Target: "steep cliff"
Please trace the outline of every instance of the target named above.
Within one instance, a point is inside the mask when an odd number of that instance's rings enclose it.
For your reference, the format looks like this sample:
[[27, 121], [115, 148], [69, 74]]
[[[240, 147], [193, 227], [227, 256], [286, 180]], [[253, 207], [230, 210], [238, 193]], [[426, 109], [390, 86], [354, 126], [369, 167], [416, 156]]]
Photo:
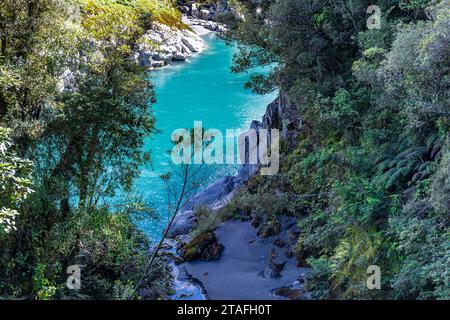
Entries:
[[[188, 200], [175, 220], [168, 235], [173, 238], [180, 235], [187, 234], [191, 231], [196, 222], [195, 215], [195, 211], [200, 208], [205, 206], [216, 212], [224, 207], [232, 200], [234, 195], [252, 178], [257, 174], [261, 164], [254, 165], [252, 164], [243, 164], [239, 170], [236, 176], [230, 176], [222, 178], [218, 180]], [[279, 129], [281, 142], [288, 150], [293, 150], [296, 145], [297, 138], [302, 129], [302, 121], [296, 105], [289, 102], [280, 96], [269, 104], [261, 121], [254, 120], [251, 124], [250, 129], [254, 129], [257, 133], [260, 129]], [[250, 152], [258, 152], [258, 147], [254, 149]]]

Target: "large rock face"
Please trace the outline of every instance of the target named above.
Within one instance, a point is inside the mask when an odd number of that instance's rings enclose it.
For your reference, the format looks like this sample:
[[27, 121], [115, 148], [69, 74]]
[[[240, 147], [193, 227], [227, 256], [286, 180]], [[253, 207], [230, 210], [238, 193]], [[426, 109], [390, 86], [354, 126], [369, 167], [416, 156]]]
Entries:
[[[255, 130], [258, 133], [260, 129], [278, 129], [280, 132], [280, 138], [290, 151], [297, 145], [299, 135], [303, 126], [297, 105], [290, 103], [286, 99], [281, 96], [269, 104], [261, 121], [253, 121], [250, 128]], [[241, 167], [237, 176], [242, 180], [247, 181], [256, 174], [260, 166], [258, 165], [246, 164]], [[258, 147], [253, 150], [248, 150], [251, 152], [258, 152]], [[268, 132], [270, 142], [270, 130]]]
[[298, 106], [288, 101], [287, 99], [280, 96], [276, 99], [268, 106], [265, 114], [260, 125], [264, 128], [275, 128], [280, 130], [280, 137], [290, 150], [297, 145], [298, 138], [303, 126], [299, 111]]
[[[254, 165], [248, 164], [242, 166], [236, 177], [225, 177], [218, 180], [214, 183], [188, 200], [176, 218], [169, 232], [169, 237], [173, 238], [182, 235], [188, 234], [194, 226], [196, 222], [194, 211], [197, 209], [204, 206], [208, 206], [211, 210], [216, 211], [225, 206], [242, 186], [244, 182], [253, 177], [258, 171], [260, 165]], [[269, 104], [266, 111], [261, 121], [252, 121], [251, 128], [257, 132], [261, 129], [276, 129], [280, 130], [280, 139], [282, 139], [289, 149], [295, 148], [302, 126], [302, 121], [296, 104], [289, 103], [283, 98], [279, 97]], [[258, 147], [248, 152], [257, 152]]]
[[184, 205], [175, 219], [169, 232], [169, 237], [173, 238], [177, 236], [189, 233], [196, 221], [195, 216], [195, 210], [206, 205], [213, 210], [218, 210], [228, 203], [242, 184], [242, 180], [237, 177], [225, 177], [218, 180], [211, 185], [188, 200]]

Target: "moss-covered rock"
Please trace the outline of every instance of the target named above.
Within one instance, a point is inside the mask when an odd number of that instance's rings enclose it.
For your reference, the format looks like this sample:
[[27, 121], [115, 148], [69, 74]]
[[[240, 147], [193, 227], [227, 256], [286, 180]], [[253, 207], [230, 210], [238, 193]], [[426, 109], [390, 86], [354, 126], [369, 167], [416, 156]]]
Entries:
[[306, 260], [312, 256], [312, 252], [310, 248], [305, 247], [301, 246], [299, 250], [299, 248], [296, 248], [296, 252], [295, 254], [297, 261], [297, 267], [309, 267], [308, 261]]
[[198, 236], [194, 238], [188, 243], [181, 247], [181, 257], [186, 261], [193, 261], [199, 259], [208, 261], [213, 260], [220, 258], [220, 256], [224, 248], [218, 241], [214, 233], [215, 232], [208, 232]]

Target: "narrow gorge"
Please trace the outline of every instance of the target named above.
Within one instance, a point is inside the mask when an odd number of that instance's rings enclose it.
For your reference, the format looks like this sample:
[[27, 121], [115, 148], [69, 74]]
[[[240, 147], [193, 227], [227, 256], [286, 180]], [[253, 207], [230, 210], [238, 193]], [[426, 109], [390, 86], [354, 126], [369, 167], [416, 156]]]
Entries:
[[449, 300], [450, 160], [450, 0], [381, 0], [377, 2], [344, 0], [1, 0], [0, 5], [0, 269], [0, 300], [177, 300], [186, 307], [189, 300]]

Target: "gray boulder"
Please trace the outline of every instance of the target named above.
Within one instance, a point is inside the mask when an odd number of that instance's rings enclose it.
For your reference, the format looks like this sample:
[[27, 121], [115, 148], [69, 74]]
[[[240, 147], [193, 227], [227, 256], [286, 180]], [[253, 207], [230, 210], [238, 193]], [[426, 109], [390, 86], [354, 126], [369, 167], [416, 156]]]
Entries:
[[242, 185], [242, 181], [236, 177], [227, 176], [218, 180], [208, 187], [187, 201], [182, 209], [189, 210], [194, 210], [204, 206], [208, 206], [215, 210], [217, 206], [221, 206], [222, 202], [228, 198], [236, 189]]
[[174, 238], [180, 235], [188, 234], [195, 225], [196, 221], [194, 213], [196, 209], [207, 205], [211, 210], [215, 211], [221, 208], [229, 202], [235, 193], [242, 185], [242, 180], [237, 177], [225, 177], [218, 180], [211, 185], [188, 200], [184, 205], [175, 219], [169, 232], [169, 237]]
[[[244, 181], [248, 180], [256, 174], [259, 168], [259, 164], [249, 164], [247, 159], [250, 159], [250, 154], [248, 153], [254, 152], [258, 152], [257, 148], [253, 150], [250, 150], [246, 149], [246, 151], [245, 155], [239, 155], [243, 157], [241, 160], [241, 163], [244, 163], [241, 167], [238, 172], [238, 177]], [[251, 122], [250, 129], [251, 129], [255, 130], [257, 134], [261, 128], [265, 128], [262, 122], [254, 120]]]
[[173, 56], [173, 60], [176, 61], [184, 61], [186, 60], [186, 56], [184, 54], [180, 53], [175, 53]]
[[[291, 151], [296, 146], [299, 140], [298, 138], [303, 126], [302, 119], [300, 116], [299, 111], [296, 105], [287, 101], [287, 100], [282, 97], [278, 97], [273, 102], [269, 104], [261, 121], [252, 121], [250, 129], [254, 129], [259, 134], [260, 129], [278, 129], [280, 132], [280, 138]], [[242, 165], [238, 173], [238, 177], [244, 181], [246, 181], [253, 177], [257, 172], [260, 166], [261, 165], [248, 164], [242, 160], [246, 164]], [[249, 156], [248, 152], [258, 152], [258, 148], [251, 150], [246, 150], [246, 160]], [[270, 142], [270, 130], [268, 132]]]
[[281, 251], [277, 248], [272, 248], [270, 259], [269, 263], [263, 273], [264, 277], [270, 279], [278, 278], [281, 277], [281, 273], [286, 265], [287, 261], [287, 259]]

